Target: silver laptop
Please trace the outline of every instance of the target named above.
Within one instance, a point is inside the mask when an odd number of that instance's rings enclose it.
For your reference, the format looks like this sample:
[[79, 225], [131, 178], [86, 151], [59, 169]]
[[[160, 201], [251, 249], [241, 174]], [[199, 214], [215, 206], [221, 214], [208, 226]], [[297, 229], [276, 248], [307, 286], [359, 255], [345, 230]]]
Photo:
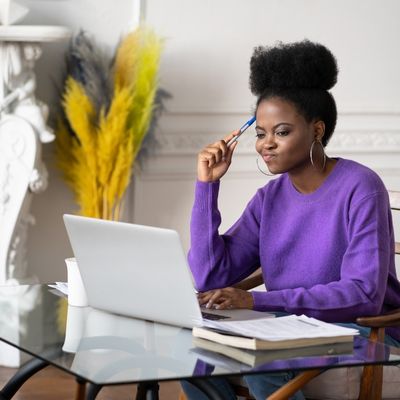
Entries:
[[178, 234], [173, 230], [77, 216], [65, 214], [64, 221], [72, 248], [78, 264], [90, 306], [118, 314], [190, 328], [201, 325], [203, 318], [235, 320], [254, 319], [267, 316], [267, 314], [250, 310], [205, 310], [205, 317], [201, 312], [186, 259]]

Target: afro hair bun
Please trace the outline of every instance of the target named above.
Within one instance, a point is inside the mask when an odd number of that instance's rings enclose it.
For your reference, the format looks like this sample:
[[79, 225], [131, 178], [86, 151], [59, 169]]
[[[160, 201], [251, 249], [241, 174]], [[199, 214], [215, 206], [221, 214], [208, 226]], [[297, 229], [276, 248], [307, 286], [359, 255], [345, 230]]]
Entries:
[[275, 46], [271, 47], [263, 46], [256, 47], [250, 61], [250, 89], [254, 95], [259, 96], [268, 88], [289, 88], [318, 89], [329, 90], [334, 86], [337, 80], [338, 70], [336, 60], [332, 53], [324, 46], [318, 43], [314, 43], [308, 40], [302, 40], [304, 41], [287, 44], [279, 43]]

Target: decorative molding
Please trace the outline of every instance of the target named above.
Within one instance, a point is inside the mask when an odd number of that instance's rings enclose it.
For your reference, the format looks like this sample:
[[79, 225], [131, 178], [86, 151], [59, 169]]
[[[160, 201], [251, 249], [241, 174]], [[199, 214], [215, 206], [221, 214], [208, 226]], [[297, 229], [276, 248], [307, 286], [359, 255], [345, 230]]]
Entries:
[[[351, 153], [370, 153], [383, 152], [381, 153], [393, 152], [400, 153], [400, 128], [396, 131], [362, 131], [342, 130], [335, 132], [328, 146], [329, 151]], [[182, 155], [195, 154], [208, 143], [215, 141], [216, 134], [196, 132], [187, 133], [177, 132], [164, 132], [162, 135], [158, 134], [156, 138], [158, 145], [155, 155]], [[248, 136], [241, 138], [238, 148], [238, 154], [254, 154], [254, 138]]]
[[[156, 136], [156, 149], [141, 167], [134, 172], [138, 181], [169, 180], [169, 181], [194, 179], [196, 172], [196, 155], [201, 148], [226, 134], [226, 126], [240, 126], [249, 113], [232, 111], [223, 113], [216, 112], [210, 113], [195, 112], [191, 113], [169, 112], [164, 114], [159, 123], [159, 127]], [[339, 115], [337, 128], [327, 148], [327, 153], [333, 156], [342, 156], [351, 158], [367, 164], [383, 175], [391, 176], [400, 175], [397, 159], [400, 152], [400, 112], [393, 112], [357, 113], [348, 111]], [[235, 154], [235, 160], [226, 179], [258, 179], [254, 173], [255, 169], [255, 160], [254, 138], [249, 129], [250, 134], [243, 135]]]
[[399, 130], [390, 132], [388, 131], [343, 131], [335, 132], [328, 147], [336, 151], [358, 153], [362, 152], [373, 153], [379, 152], [382, 153], [393, 152], [400, 153], [400, 127]]
[[[11, 279], [27, 277], [26, 243], [27, 239], [27, 228], [32, 219], [29, 212], [30, 198], [31, 194], [27, 190], [32, 179], [33, 170], [38, 168], [39, 142], [35, 131], [31, 124], [20, 117], [10, 115], [6, 116], [3, 115], [0, 122], [0, 174], [1, 178], [0, 193], [0, 224], [2, 228], [0, 247], [0, 282], [4, 284]], [[40, 172], [36, 177], [38, 182], [45, 182], [47, 177]], [[35, 184], [36, 188], [41, 185]]]
[[8, 162], [4, 167], [4, 171], [3, 172], [0, 176], [0, 215], [5, 215], [10, 199], [10, 165]]
[[[198, 109], [195, 110], [191, 109], [184, 110], [184, 109], [177, 110], [169, 109], [167, 113], [172, 116], [203, 116], [216, 115], [220, 116], [233, 115], [237, 115], [248, 116], [250, 109], [254, 108], [254, 104], [251, 108], [249, 105], [249, 110], [239, 109], [207, 109], [205, 108], [200, 110]], [[376, 108], [362, 107], [363, 108], [357, 107], [348, 106], [338, 110], [338, 116], [344, 115], [367, 116], [365, 115], [386, 116], [396, 116], [400, 117], [400, 108], [387, 106], [388, 107], [374, 107]]]
[[32, 173], [29, 180], [29, 188], [31, 192], [37, 194], [42, 192], [45, 191], [48, 185], [48, 174], [47, 169], [43, 162], [39, 162], [39, 164], [37, 168], [33, 169]]
[[8, 281], [21, 282], [25, 282], [29, 274], [28, 270], [27, 249], [28, 229], [30, 225], [34, 225], [35, 221], [34, 217], [30, 214], [25, 214], [19, 221], [15, 228], [14, 234], [10, 245], [7, 263], [7, 269], [6, 274]]
[[[168, 112], [162, 115], [156, 137], [158, 145], [154, 154], [174, 156], [195, 154], [205, 145], [213, 142], [227, 134], [227, 127], [237, 127], [242, 125], [244, 120], [249, 116], [249, 112], [232, 110], [222, 112], [218, 111], [210, 112]], [[363, 111], [349, 111], [339, 112], [337, 128], [327, 149], [336, 152], [353, 153], [366, 152], [400, 152], [400, 112], [382, 111], [369, 112]], [[250, 134], [246, 133], [240, 140], [240, 144], [237, 149], [237, 154], [254, 154], [254, 139], [250, 129]]]

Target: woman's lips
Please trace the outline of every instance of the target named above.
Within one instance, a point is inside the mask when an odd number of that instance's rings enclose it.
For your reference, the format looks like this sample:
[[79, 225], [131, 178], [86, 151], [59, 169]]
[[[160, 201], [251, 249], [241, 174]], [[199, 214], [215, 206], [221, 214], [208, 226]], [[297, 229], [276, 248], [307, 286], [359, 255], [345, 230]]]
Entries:
[[263, 156], [262, 156], [265, 162], [269, 162], [275, 158], [276, 156], [276, 154], [263, 154]]

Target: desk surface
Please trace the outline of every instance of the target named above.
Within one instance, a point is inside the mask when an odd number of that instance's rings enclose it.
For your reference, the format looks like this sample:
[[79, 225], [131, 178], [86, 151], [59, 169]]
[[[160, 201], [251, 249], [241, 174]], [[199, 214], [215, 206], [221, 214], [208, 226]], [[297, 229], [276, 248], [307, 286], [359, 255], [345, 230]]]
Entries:
[[183, 378], [216, 375], [235, 375], [247, 373], [274, 372], [292, 369], [304, 370], [312, 368], [330, 368], [378, 363], [379, 364], [400, 364], [399, 350], [380, 344], [376, 345], [363, 338], [355, 339], [352, 353], [333, 356], [320, 356], [279, 359], [279, 352], [274, 360], [252, 367], [221, 355], [196, 348], [193, 344], [191, 330], [115, 315], [87, 307], [68, 307], [66, 297], [60, 297], [55, 290], [49, 288], [45, 285], [25, 285], [27, 286], [0, 287], [0, 339], [32, 355], [87, 381], [101, 385], [105, 385], [151, 381], [175, 380]]

